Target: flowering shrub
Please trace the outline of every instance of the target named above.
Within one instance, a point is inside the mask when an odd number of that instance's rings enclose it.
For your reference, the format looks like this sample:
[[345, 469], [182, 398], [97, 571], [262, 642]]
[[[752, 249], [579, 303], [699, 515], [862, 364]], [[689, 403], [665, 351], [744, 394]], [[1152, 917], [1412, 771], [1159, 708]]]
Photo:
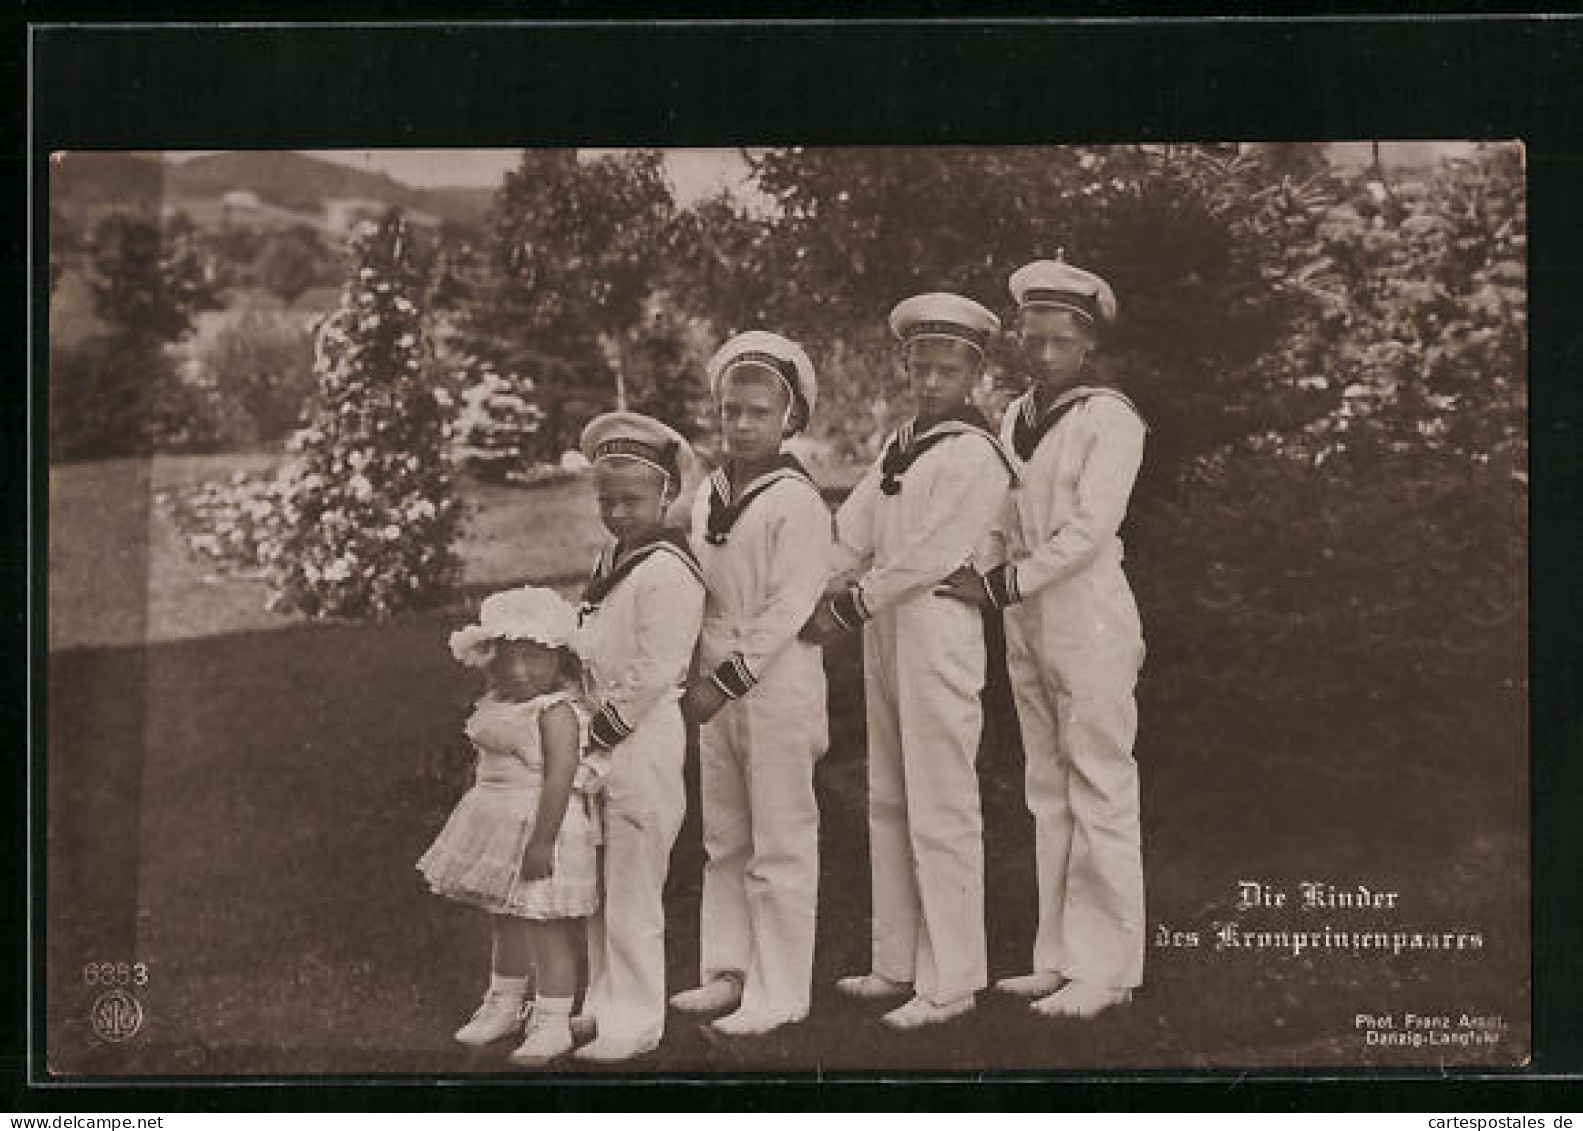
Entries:
[[188, 492], [174, 496], [161, 494], [155, 501], [170, 513], [191, 552], [228, 574], [245, 577], [264, 577], [268, 561], [277, 555], [282, 532], [279, 519], [284, 482], [275, 476], [251, 476], [238, 470], [227, 480], [207, 481]]
[[421, 318], [413, 296], [420, 292], [401, 216], [393, 213], [377, 225], [365, 224], [352, 239], [353, 276], [344, 288], [341, 305], [319, 325], [314, 346], [321, 401], [311, 424], [287, 441], [290, 457], [281, 472], [280, 516], [283, 534], [266, 555], [278, 606], [316, 616], [382, 617], [419, 601], [454, 580], [459, 565], [451, 545], [460, 515], [450, 481], [448, 414], [426, 379]]
[[536, 389], [532, 380], [512, 374], [500, 375], [488, 361], [473, 361], [463, 374], [464, 385], [457, 400], [453, 432], [453, 457], [459, 465], [487, 480], [523, 480], [533, 451], [531, 445], [543, 425], [545, 414], [532, 399]]

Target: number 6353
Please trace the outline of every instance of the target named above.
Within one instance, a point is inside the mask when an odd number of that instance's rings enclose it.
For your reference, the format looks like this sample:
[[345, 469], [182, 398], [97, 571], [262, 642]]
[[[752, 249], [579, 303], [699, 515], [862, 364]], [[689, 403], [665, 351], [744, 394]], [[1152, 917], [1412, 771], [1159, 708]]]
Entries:
[[109, 986], [146, 985], [149, 980], [147, 963], [109, 962], [92, 962], [84, 965], [83, 972], [85, 983], [89, 985]]

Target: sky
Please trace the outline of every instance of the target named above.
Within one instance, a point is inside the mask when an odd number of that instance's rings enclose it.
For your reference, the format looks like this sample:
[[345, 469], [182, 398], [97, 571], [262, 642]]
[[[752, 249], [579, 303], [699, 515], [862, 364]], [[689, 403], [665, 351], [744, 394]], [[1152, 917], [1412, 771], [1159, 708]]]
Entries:
[[[300, 152], [349, 166], [387, 174], [413, 187], [493, 187], [499, 184], [506, 170], [516, 164], [521, 149], [393, 149], [385, 150], [305, 150]], [[685, 205], [729, 187], [739, 187], [747, 180], [747, 166], [736, 149], [663, 149], [667, 172], [678, 202]], [[177, 160], [198, 156], [205, 150], [169, 155]], [[583, 150], [588, 154], [612, 153], [616, 150]]]

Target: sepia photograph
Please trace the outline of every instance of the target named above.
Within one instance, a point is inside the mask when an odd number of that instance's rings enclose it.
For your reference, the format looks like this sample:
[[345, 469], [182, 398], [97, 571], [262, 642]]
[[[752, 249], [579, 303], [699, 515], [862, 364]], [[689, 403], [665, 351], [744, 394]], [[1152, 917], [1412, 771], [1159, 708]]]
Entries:
[[1001, 145], [62, 151], [48, 158], [48, 535], [42, 1034], [48, 1080], [398, 1075], [541, 1079], [591, 1075], [1521, 1069], [1533, 1056], [1528, 680], [1528, 240], [1525, 150], [1520, 141], [1386, 139]]

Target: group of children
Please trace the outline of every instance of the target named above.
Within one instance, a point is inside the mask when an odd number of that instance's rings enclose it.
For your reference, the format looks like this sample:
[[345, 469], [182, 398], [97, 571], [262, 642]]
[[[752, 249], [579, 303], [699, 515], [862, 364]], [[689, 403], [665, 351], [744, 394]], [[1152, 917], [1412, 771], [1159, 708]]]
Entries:
[[[867, 726], [872, 921], [870, 970], [838, 980], [843, 995], [893, 1005], [881, 1020], [895, 1030], [937, 1024], [971, 1010], [986, 984], [982, 818], [976, 772], [986, 662], [981, 609], [1004, 609], [1010, 674], [1025, 743], [1027, 803], [1035, 818], [1040, 920], [1028, 970], [995, 984], [1045, 1015], [1090, 1018], [1127, 1001], [1142, 976], [1143, 916], [1133, 691], [1144, 649], [1117, 533], [1142, 456], [1144, 422], [1124, 394], [1094, 380], [1086, 359], [1117, 312], [1111, 288], [1099, 277], [1061, 262], [1035, 261], [1011, 276], [1020, 343], [1034, 386], [1009, 407], [998, 431], [969, 403], [999, 319], [969, 298], [940, 292], [906, 299], [890, 315], [917, 406], [832, 519], [816, 484], [783, 443], [809, 425], [818, 395], [813, 364], [793, 341], [759, 330], [733, 337], [708, 365], [726, 458], [696, 491], [688, 535], [663, 524], [692, 455], [685, 439], [660, 421], [624, 411], [595, 418], [581, 437], [610, 535], [577, 610], [546, 589], [517, 589], [485, 600], [479, 623], [452, 635], [456, 658], [483, 669], [489, 684], [467, 727], [478, 754], [477, 779], [419, 865], [433, 891], [486, 908], [494, 924], [491, 988], [457, 1040], [479, 1046], [524, 1033], [512, 1061], [534, 1067], [567, 1053], [602, 1064], [626, 1061], [658, 1046], [666, 1018], [663, 883], [684, 808], [682, 768], [688, 722], [698, 726], [704, 846], [700, 984], [668, 999], [723, 1039], [766, 1034], [808, 1015], [818, 888], [818, 815], [812, 773], [828, 742], [822, 645], [861, 631]], [[587, 945], [588, 986], [575, 1018], [578, 946]]]

